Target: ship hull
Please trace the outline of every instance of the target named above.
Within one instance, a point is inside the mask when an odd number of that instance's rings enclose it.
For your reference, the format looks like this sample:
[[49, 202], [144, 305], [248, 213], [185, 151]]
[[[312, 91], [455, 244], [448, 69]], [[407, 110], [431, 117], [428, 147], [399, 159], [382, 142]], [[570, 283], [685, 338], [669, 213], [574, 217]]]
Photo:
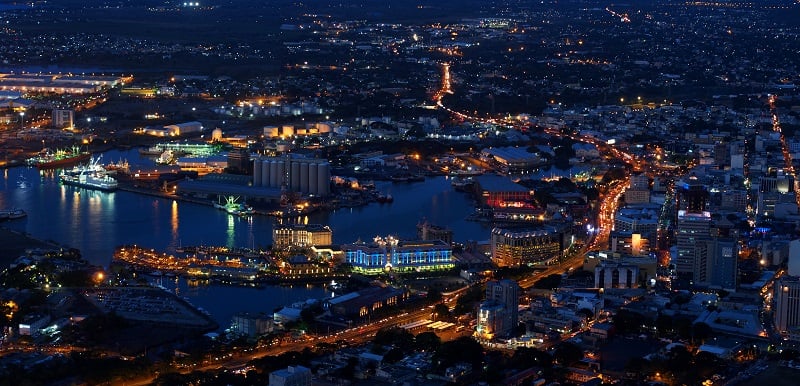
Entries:
[[63, 184], [78, 187], [89, 189], [98, 190], [106, 192], [112, 192], [118, 189], [118, 186], [96, 184], [89, 182], [82, 182], [70, 179], [62, 178], [61, 180]]
[[72, 165], [84, 161], [91, 159], [91, 153], [81, 153], [81, 154], [71, 157], [58, 160], [44, 162], [38, 163], [35, 166], [40, 169], [46, 169]]

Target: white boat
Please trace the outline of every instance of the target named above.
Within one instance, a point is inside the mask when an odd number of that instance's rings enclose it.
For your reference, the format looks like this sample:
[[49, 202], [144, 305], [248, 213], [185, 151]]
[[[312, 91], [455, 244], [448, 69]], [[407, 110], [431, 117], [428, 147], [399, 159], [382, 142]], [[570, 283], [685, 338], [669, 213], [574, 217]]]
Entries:
[[24, 210], [17, 208], [9, 208], [11, 209], [6, 209], [0, 210], [0, 219], [16, 219], [21, 218], [27, 216], [27, 214]]
[[118, 183], [115, 178], [111, 177], [99, 162], [101, 157], [97, 157], [92, 159], [88, 165], [76, 166], [71, 169], [62, 171], [59, 177], [63, 184], [105, 191], [115, 191], [118, 187]]
[[254, 214], [254, 209], [246, 204], [238, 202], [239, 197], [231, 196], [226, 196], [224, 204], [222, 201], [222, 197], [220, 197], [219, 201], [212, 204], [215, 208], [223, 210], [230, 214], [235, 215], [247, 216]]

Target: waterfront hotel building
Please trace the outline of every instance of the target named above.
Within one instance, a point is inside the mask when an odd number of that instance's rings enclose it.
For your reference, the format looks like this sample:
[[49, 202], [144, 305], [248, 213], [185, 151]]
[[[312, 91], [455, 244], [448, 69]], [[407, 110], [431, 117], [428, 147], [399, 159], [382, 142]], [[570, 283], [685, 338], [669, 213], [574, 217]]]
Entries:
[[455, 264], [451, 246], [440, 240], [418, 241], [402, 241], [392, 236], [377, 237], [370, 243], [359, 243], [342, 245], [342, 250], [345, 257], [345, 262], [352, 265], [354, 271], [365, 274], [377, 274], [389, 271], [424, 271], [445, 270], [453, 268]]
[[273, 226], [273, 246], [281, 248], [289, 247], [293, 246], [298, 247], [306, 247], [327, 246], [332, 245], [332, 231], [330, 227], [317, 224], [281, 224]]
[[491, 230], [491, 242], [492, 260], [500, 267], [519, 267], [523, 265], [529, 265], [544, 264], [553, 259], [561, 256], [574, 242], [574, 238], [570, 229], [566, 224], [540, 226], [534, 229], [517, 229], [495, 228]]

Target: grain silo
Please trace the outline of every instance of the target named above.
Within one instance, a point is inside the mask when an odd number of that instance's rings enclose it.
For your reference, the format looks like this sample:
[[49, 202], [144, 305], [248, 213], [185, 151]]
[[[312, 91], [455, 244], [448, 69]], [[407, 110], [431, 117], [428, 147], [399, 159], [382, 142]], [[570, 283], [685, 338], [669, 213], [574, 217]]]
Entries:
[[260, 158], [257, 158], [253, 160], [253, 182], [252, 186], [256, 187], [261, 186], [261, 179], [262, 175], [261, 166], [263, 162]]

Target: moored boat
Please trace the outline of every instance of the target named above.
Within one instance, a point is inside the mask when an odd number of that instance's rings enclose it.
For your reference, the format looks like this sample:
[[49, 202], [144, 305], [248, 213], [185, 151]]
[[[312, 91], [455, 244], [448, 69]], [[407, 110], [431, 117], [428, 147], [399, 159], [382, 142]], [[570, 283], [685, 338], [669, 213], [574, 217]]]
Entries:
[[41, 169], [45, 169], [71, 165], [91, 159], [91, 153], [87, 152], [82, 152], [76, 147], [64, 150], [58, 150], [54, 152], [49, 149], [42, 150], [38, 155], [27, 160], [27, 164]]
[[226, 196], [223, 203], [223, 201], [221, 196], [218, 202], [214, 202], [213, 205], [215, 208], [223, 210], [230, 214], [237, 215], [246, 216], [254, 214], [254, 208], [243, 203], [238, 202], [239, 197], [231, 196]]
[[0, 219], [16, 219], [21, 218], [27, 216], [27, 214], [24, 210], [17, 208], [9, 208], [11, 209], [6, 209], [0, 210]]
[[100, 157], [94, 159], [87, 165], [77, 166], [69, 170], [65, 170], [59, 175], [60, 179], [63, 184], [76, 186], [91, 189], [95, 189], [105, 191], [115, 191], [118, 187], [118, 183], [116, 179], [108, 175], [106, 171], [100, 163]]

